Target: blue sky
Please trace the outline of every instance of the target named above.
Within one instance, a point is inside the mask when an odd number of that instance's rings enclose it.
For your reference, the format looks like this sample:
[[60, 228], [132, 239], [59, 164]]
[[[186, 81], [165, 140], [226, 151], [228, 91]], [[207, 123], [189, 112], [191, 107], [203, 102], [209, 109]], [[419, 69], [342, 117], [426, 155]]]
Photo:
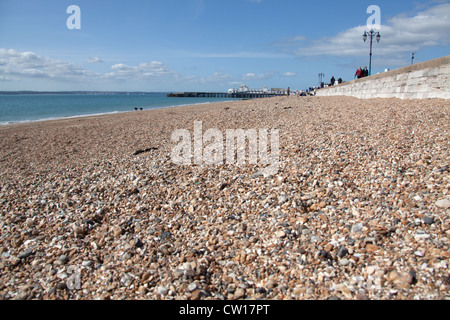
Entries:
[[[280, 88], [303, 89], [318, 84], [318, 73], [324, 73], [326, 82], [332, 77], [352, 80], [356, 67], [369, 64], [369, 44], [362, 41], [362, 34], [367, 28], [367, 19], [371, 16], [366, 9], [371, 5], [377, 5], [381, 11], [381, 42], [373, 44], [372, 74], [411, 64], [411, 53], [416, 51], [414, 63], [449, 55], [450, 49], [450, 0], [411, 1], [359, 0], [344, 1], [254, 0], [166, 0], [162, 1], [50, 0], [0, 0], [0, 90], [52, 90], [171, 91], [225, 91], [245, 83], [251, 88]], [[77, 5], [80, 9], [81, 29], [68, 29], [66, 22], [71, 15], [65, 12], [70, 5]]]

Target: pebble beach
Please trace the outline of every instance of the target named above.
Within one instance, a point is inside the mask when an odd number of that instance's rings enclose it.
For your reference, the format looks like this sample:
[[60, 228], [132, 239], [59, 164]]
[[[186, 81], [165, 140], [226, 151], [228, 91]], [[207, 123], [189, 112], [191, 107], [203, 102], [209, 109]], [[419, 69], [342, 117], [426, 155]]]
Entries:
[[[289, 96], [199, 105], [0, 126], [0, 299], [79, 300], [107, 299], [124, 300], [445, 300], [450, 299], [450, 193], [450, 102], [443, 99], [404, 100], [396, 99], [360, 99], [349, 97], [301, 97]], [[263, 174], [264, 164], [176, 164], [171, 160], [172, 133], [179, 128], [193, 132], [195, 121], [201, 121], [204, 131], [213, 128], [225, 133], [227, 129], [266, 129], [279, 131], [279, 167], [274, 175]]]

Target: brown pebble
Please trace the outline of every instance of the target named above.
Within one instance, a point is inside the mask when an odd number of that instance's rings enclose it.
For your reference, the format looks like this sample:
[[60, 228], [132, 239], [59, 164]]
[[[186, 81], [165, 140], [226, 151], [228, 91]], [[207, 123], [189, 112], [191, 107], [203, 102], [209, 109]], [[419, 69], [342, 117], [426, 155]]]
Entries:
[[191, 295], [191, 300], [200, 300], [202, 293], [203, 292], [199, 289], [195, 290], [194, 290]]
[[113, 226], [112, 229], [114, 236], [117, 237], [121, 235], [122, 233], [122, 228], [121, 228], [117, 226]]
[[378, 249], [379, 251], [379, 247], [377, 245], [371, 244], [367, 244], [365, 247], [366, 251], [372, 253], [377, 251]]

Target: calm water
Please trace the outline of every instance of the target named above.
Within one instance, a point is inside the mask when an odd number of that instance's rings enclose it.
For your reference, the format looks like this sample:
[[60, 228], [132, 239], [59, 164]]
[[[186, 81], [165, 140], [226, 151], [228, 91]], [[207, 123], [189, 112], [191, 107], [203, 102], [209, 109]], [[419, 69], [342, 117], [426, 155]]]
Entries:
[[91, 115], [133, 111], [137, 108], [143, 108], [144, 110], [177, 106], [233, 100], [234, 99], [216, 98], [181, 98], [167, 97], [165, 93], [149, 93], [144, 95], [140, 94], [118, 95], [68, 95], [70, 94], [50, 95], [0, 95], [0, 125], [12, 123], [53, 119]]

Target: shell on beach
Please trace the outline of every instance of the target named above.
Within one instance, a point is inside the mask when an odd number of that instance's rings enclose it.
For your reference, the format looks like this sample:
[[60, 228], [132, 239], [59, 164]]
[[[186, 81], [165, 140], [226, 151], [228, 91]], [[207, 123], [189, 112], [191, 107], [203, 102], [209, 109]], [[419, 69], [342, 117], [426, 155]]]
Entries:
[[[447, 100], [360, 99], [345, 97], [297, 97], [291, 96], [231, 102], [120, 114], [4, 126], [0, 128], [0, 243], [0, 299], [230, 299], [449, 299], [449, 238], [450, 234], [449, 151], [450, 108]], [[279, 161], [276, 173], [266, 175], [262, 164], [195, 163], [180, 165], [171, 161], [172, 133], [178, 129], [187, 129], [192, 135], [195, 121], [202, 121], [202, 131], [214, 128], [224, 133], [229, 129], [266, 129], [279, 131]]]

